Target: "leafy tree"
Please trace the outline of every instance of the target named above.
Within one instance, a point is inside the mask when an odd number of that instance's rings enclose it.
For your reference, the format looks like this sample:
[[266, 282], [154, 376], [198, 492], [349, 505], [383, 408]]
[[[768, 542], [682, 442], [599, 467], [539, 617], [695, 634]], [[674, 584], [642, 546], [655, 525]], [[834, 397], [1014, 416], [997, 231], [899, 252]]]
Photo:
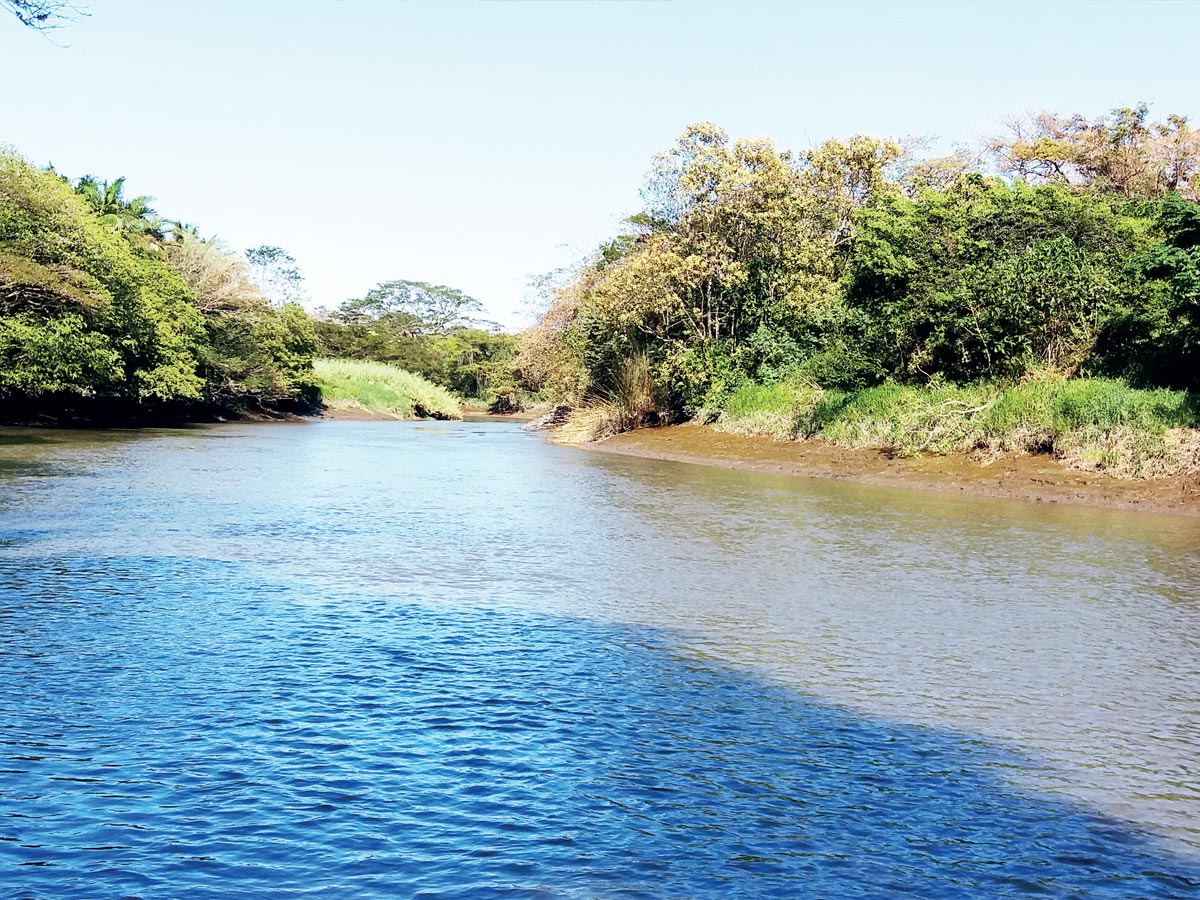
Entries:
[[83, 197], [100, 221], [119, 233], [133, 240], [143, 237], [161, 241], [164, 236], [164, 224], [150, 204], [154, 199], [145, 195], [126, 200], [123, 194], [125, 178], [121, 177], [111, 182], [101, 182], [89, 175], [80, 178], [75, 187], [76, 192]]
[[1158, 198], [1174, 192], [1195, 200], [1200, 189], [1200, 133], [1183, 116], [1171, 115], [1161, 122], [1151, 122], [1148, 105], [1142, 103], [1134, 107], [1116, 108], [1108, 115], [1090, 121], [1081, 115], [1062, 116], [1046, 113], [1011, 121], [1008, 136], [994, 140], [990, 148], [1002, 171], [1030, 181], [1074, 185], [1119, 193], [1129, 198]]
[[430, 335], [445, 334], [455, 328], [464, 327], [470, 323], [471, 315], [483, 310], [480, 301], [455, 288], [415, 281], [395, 280], [381, 283], [370, 290], [364, 298], [348, 301], [340, 307], [338, 314], [344, 321], [389, 320], [399, 329], [411, 335], [426, 334]]
[[[92, 361], [60, 369], [71, 376], [59, 379], [52, 389], [86, 395], [100, 392], [135, 399], [165, 400], [198, 398], [201, 382], [195, 371], [195, 348], [201, 321], [182, 280], [164, 260], [139, 252], [96, 215], [86, 200], [51, 172], [39, 170], [13, 155], [0, 156], [0, 278], [7, 301], [2, 314], [10, 320], [9, 356], [4, 368], [19, 369], [36, 356], [14, 348], [11, 335], [33, 333], [11, 324], [37, 322], [61, 335], [70, 332], [90, 335], [78, 344]], [[112, 365], [97, 363], [110, 352], [117, 354]]]
[[503, 394], [515, 394], [520, 388], [514, 366], [517, 349], [517, 340], [513, 335], [491, 332], [479, 329], [466, 329], [436, 339], [434, 346], [444, 362], [443, 382], [452, 390], [465, 397], [487, 399]]
[[299, 301], [303, 294], [303, 276], [296, 264], [295, 258], [282, 248], [269, 245], [262, 245], [245, 250], [245, 256], [251, 268], [254, 280], [262, 291], [270, 300], [279, 305]]
[[128, 410], [195, 409], [211, 404], [227, 409], [312, 402], [311, 359], [315, 337], [311, 321], [299, 306], [273, 307], [250, 279], [247, 264], [216, 241], [203, 241], [194, 229], [174, 228], [171, 241], [153, 234], [156, 218], [145, 199], [125, 201], [120, 180], [109, 184], [83, 178], [77, 190], [53, 171], [39, 170], [12, 154], [0, 154], [0, 398], [29, 405], [104, 406]]
[[1106, 325], [1100, 339], [1099, 368], [1111, 374], [1122, 375], [1141, 384], [1200, 389], [1200, 203], [1172, 194], [1154, 210], [1163, 240], [1148, 247], [1131, 261], [1130, 269], [1143, 287], [1135, 302], [1123, 305]]
[[[478, 300], [455, 288], [407, 280], [382, 282], [363, 297], [347, 301], [334, 310], [320, 312], [317, 323], [318, 342], [323, 354], [388, 362], [417, 373], [437, 383], [472, 396], [483, 396], [498, 376], [498, 369], [492, 367], [493, 345], [488, 332], [470, 328], [472, 315], [483, 307]], [[472, 371], [470, 375], [460, 375], [459, 370], [463, 365]]]
[[1194, 203], [1168, 190], [1196, 180], [1194, 134], [1179, 116], [1154, 124], [1142, 106], [1097, 119], [1045, 117], [996, 149], [1014, 180], [981, 176], [978, 159], [963, 151], [941, 159], [921, 160], [895, 142], [856, 135], [793, 156], [762, 140], [733, 140], [711, 122], [690, 127], [671, 150], [657, 156], [643, 196], [647, 206], [556, 290], [538, 324], [523, 335], [515, 365], [528, 380], [573, 403], [612, 395], [631, 360], [645, 360], [672, 410], [686, 414], [720, 405], [743, 383], [805, 380], [829, 387], [858, 388], [887, 379], [910, 381], [1017, 379], [1036, 373], [1135, 372], [1147, 382], [1194, 383], [1198, 340]]
[[645, 192], [646, 210], [628, 221], [633, 230], [603, 248], [550, 310], [556, 329], [535, 329], [525, 341], [520, 361], [529, 371], [578, 385], [581, 369], [590, 391], [605, 392], [632, 357], [647, 354], [673, 405], [688, 411], [714, 401], [746, 377], [777, 377], [803, 363], [804, 345], [823, 342], [838, 322], [838, 284], [846, 247], [856, 234], [855, 211], [882, 193], [899, 193], [887, 176], [902, 152], [898, 144], [865, 137], [827, 143], [795, 159], [763, 139], [730, 141], [724, 131], [709, 122], [689, 127], [672, 150], [657, 157]]
[[1013, 377], [1040, 366], [1071, 372], [1090, 357], [1105, 316], [1132, 289], [1123, 272], [1124, 265], [1146, 242], [1146, 224], [1108, 200], [1050, 184], [1036, 188], [969, 175], [944, 192], [926, 190], [915, 200], [893, 197], [863, 211], [850, 269], [846, 299], [863, 317], [868, 352], [882, 363], [884, 371], [900, 378], [922, 380], [935, 376], [967, 381], [979, 378]]
[[233, 409], [260, 408], [289, 403], [304, 405], [312, 398], [312, 358], [316, 345], [315, 325], [299, 305], [288, 303], [280, 307], [273, 306], [251, 278], [247, 262], [217, 240], [202, 240], [194, 229], [178, 228], [176, 239], [166, 245], [167, 257], [191, 289], [198, 309], [205, 315], [205, 336], [200, 353], [200, 374], [205, 378], [204, 399], [214, 405]]

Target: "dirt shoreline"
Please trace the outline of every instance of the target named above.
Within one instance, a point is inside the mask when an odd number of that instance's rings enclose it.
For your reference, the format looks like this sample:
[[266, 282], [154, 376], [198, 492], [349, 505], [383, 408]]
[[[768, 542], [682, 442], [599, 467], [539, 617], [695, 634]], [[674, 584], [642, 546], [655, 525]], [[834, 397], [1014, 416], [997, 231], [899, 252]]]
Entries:
[[[405, 417], [359, 407], [341, 407], [325, 406], [318, 412], [306, 418], [310, 420], [341, 421], [435, 421], [434, 419], [419, 417]], [[524, 422], [533, 419], [535, 415], [529, 412], [495, 414], [488, 412], [487, 407], [468, 406], [462, 407], [462, 418], [466, 421], [507, 421]]]
[[814, 478], [1038, 502], [1132, 510], [1200, 518], [1200, 476], [1133, 481], [1068, 468], [1047, 455], [1006, 456], [987, 464], [966, 456], [934, 456], [915, 459], [892, 458], [880, 451], [839, 447], [820, 440], [786, 442], [721, 433], [705, 426], [689, 424], [634, 431], [580, 447], [597, 452]]

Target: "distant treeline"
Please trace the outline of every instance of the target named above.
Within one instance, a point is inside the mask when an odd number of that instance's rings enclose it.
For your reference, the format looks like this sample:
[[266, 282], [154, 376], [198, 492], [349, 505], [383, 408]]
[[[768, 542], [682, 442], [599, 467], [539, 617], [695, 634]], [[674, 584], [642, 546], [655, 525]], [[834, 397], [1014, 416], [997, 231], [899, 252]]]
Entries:
[[321, 400], [313, 369], [314, 355], [394, 361], [468, 397], [486, 397], [509, 388], [514, 338], [471, 326], [466, 315], [478, 309], [478, 302], [454, 289], [413, 282], [393, 281], [314, 319], [298, 304], [303, 281], [292, 257], [278, 247], [262, 246], [239, 254], [216, 239], [203, 239], [194, 227], [160, 218], [148, 197], [125, 198], [123, 178], [107, 183], [86, 175], [73, 183], [53, 170], [37, 168], [11, 152], [0, 153], [0, 420], [192, 418], [257, 411], [311, 411]]
[[519, 365], [550, 394], [575, 403], [613, 398], [634, 380], [641, 395], [653, 395], [656, 415], [686, 416], [722, 408], [742, 385], [788, 382], [851, 392], [877, 384], [1016, 383], [1026, 379], [1104, 375], [1138, 386], [1200, 387], [1200, 134], [1178, 115], [1156, 123], [1144, 105], [1093, 119], [1044, 115], [1012, 123], [1011, 133], [976, 154], [962, 151], [941, 159], [922, 159], [902, 142], [859, 136], [793, 155], [762, 139], [731, 140], [717, 125], [690, 126], [674, 148], [658, 157], [644, 193], [645, 207], [558, 290], [543, 317], [523, 340]]

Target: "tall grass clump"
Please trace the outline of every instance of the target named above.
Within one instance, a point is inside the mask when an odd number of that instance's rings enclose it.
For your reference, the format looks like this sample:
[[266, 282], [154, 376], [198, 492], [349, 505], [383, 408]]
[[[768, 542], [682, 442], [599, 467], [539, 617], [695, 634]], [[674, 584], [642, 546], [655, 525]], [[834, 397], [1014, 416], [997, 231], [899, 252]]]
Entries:
[[643, 355], [635, 355], [624, 360], [615, 373], [611, 387], [595, 396], [573, 411], [569, 419], [556, 433], [556, 438], [562, 442], [576, 443], [596, 441], [644, 426], [658, 424], [661, 419], [660, 406], [655, 389], [648, 359]]
[[334, 409], [358, 409], [400, 418], [460, 419], [462, 414], [459, 402], [450, 392], [418, 375], [385, 363], [344, 359], [319, 359], [314, 360], [314, 373], [325, 404]]

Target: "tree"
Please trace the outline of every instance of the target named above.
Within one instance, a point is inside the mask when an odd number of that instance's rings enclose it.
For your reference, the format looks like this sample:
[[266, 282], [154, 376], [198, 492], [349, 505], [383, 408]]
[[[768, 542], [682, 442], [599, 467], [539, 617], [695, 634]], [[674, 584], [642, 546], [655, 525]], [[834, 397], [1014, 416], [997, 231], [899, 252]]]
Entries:
[[100, 220], [115, 231], [134, 241], [140, 238], [162, 240], [164, 236], [164, 223], [151, 206], [154, 198], [142, 195], [125, 201], [123, 193], [126, 178], [120, 177], [111, 182], [97, 180], [94, 176], [88, 175], [79, 179], [74, 190], [83, 197]]
[[914, 201], [899, 196], [862, 210], [847, 283], [847, 303], [863, 320], [865, 345], [887, 374], [901, 380], [924, 381], [937, 376], [955, 381], [1019, 377], [1034, 369], [1049, 368], [1070, 374], [1091, 358], [1104, 321], [1132, 289], [1126, 274], [1127, 264], [1146, 243], [1145, 224], [1126, 213], [1124, 201], [1050, 184], [1035, 187], [972, 175], [945, 191], [925, 191]]
[[1008, 137], [993, 140], [990, 149], [1000, 171], [1036, 183], [1049, 182], [1117, 193], [1129, 198], [1157, 198], [1176, 191], [1187, 199], [1195, 199], [1200, 191], [1200, 133], [1182, 116], [1172, 115], [1162, 122], [1150, 121], [1148, 104], [1142, 103], [1134, 107], [1113, 109], [1109, 114], [1090, 121], [1081, 115], [1059, 116], [1047, 112], [1010, 121]]
[[304, 278], [297, 266], [295, 258], [281, 247], [268, 245], [261, 245], [245, 250], [245, 256], [251, 267], [253, 278], [265, 295], [278, 306], [302, 299]]
[[532, 374], [566, 385], [577, 384], [578, 365], [587, 372], [592, 392], [604, 393], [633, 357], [647, 356], [673, 404], [687, 410], [715, 400], [742, 379], [783, 377], [818, 347], [835, 347], [840, 320], [838, 286], [846, 250], [856, 233], [856, 211], [882, 196], [900, 193], [890, 176], [902, 151], [898, 143], [860, 136], [824, 144], [796, 158], [763, 139], [731, 139], [712, 122], [689, 126], [671, 151], [658, 155], [644, 194], [647, 209], [626, 221], [632, 230], [605, 245], [552, 306], [555, 328], [538, 328], [522, 345], [521, 363]]
[[341, 306], [336, 315], [347, 322], [379, 321], [384, 320], [391, 322], [410, 335], [443, 335], [455, 328], [466, 327], [471, 321], [471, 314], [482, 310], [482, 302], [458, 289], [446, 286], [406, 280], [395, 280], [381, 283], [370, 290], [364, 298], [348, 301]]
[[1200, 390], [1200, 202], [1185, 200], [1177, 194], [1171, 194], [1156, 208], [1157, 220], [1164, 239], [1147, 248], [1132, 261], [1131, 268], [1139, 278], [1143, 290], [1138, 303], [1127, 304], [1107, 324], [1100, 339], [1101, 368], [1109, 373], [1126, 377], [1138, 383]]

